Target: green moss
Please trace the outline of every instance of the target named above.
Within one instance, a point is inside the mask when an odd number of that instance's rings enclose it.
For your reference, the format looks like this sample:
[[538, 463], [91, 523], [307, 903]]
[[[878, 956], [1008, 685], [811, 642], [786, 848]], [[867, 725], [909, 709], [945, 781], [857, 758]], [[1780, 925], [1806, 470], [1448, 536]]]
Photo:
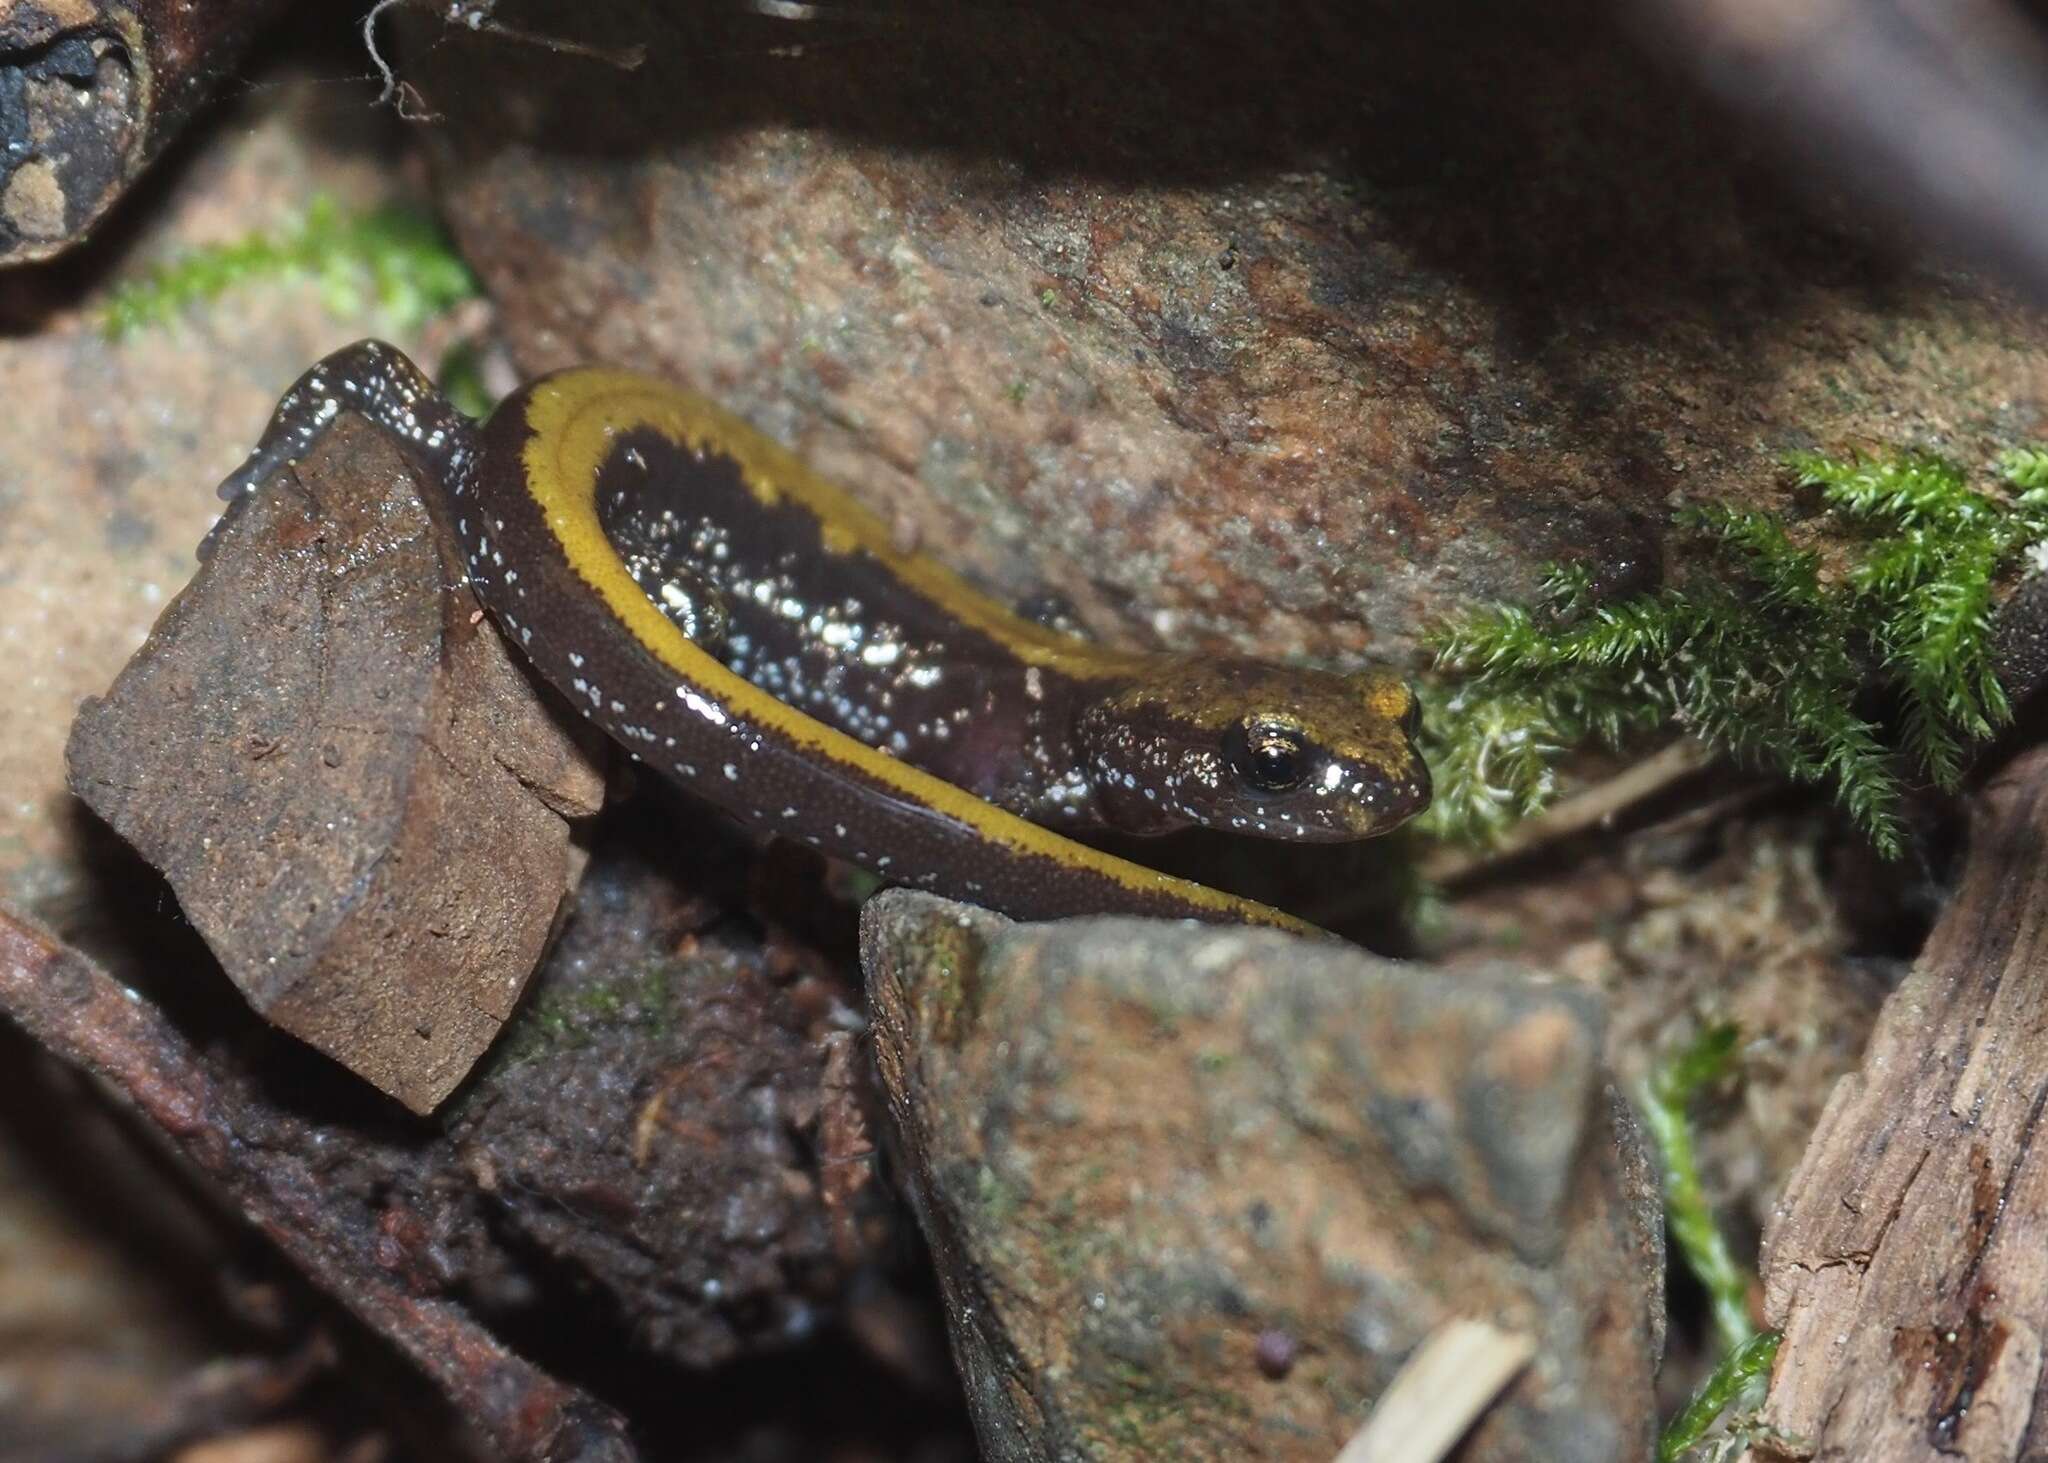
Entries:
[[1002, 1228], [1015, 1218], [1021, 1210], [1023, 1201], [1016, 1188], [1002, 1179], [991, 1165], [985, 1163], [978, 1166], [975, 1173], [975, 1199], [979, 1210], [977, 1221], [990, 1229]]
[[1102, 1396], [1094, 1421], [1103, 1437], [1143, 1456], [1174, 1457], [1184, 1439], [1223, 1427], [1242, 1428], [1254, 1420], [1251, 1408], [1243, 1397], [1220, 1388], [1195, 1385], [1193, 1377], [1107, 1353], [1097, 1346], [1090, 1346], [1080, 1368]]
[[441, 358], [435, 382], [451, 402], [466, 415], [479, 420], [486, 418], [496, 403], [484, 382], [482, 364], [475, 346], [467, 341], [450, 348]]
[[[1759, 1334], [1749, 1318], [1750, 1273], [1732, 1254], [1713, 1217], [1700, 1176], [1689, 1108], [1698, 1095], [1731, 1073], [1738, 1047], [1737, 1028], [1722, 1023], [1705, 1029], [1692, 1042], [1655, 1068], [1638, 1094], [1638, 1107], [1661, 1164], [1667, 1223], [1677, 1255], [1705, 1289], [1722, 1361], [1663, 1433], [1659, 1446], [1658, 1463], [1668, 1463], [1700, 1446], [1719, 1419], [1733, 1408], [1758, 1406], [1779, 1339], [1776, 1333]], [[1731, 1425], [1725, 1432], [1731, 1441], [1748, 1435], [1742, 1427]]]
[[1729, 1353], [1746, 1344], [1756, 1334], [1748, 1313], [1749, 1274], [1733, 1257], [1713, 1218], [1700, 1177], [1688, 1109], [1694, 1098], [1731, 1071], [1739, 1037], [1735, 1026], [1723, 1024], [1709, 1027], [1677, 1055], [1656, 1067], [1639, 1096], [1639, 1107], [1660, 1161], [1668, 1226], [1680, 1257], [1706, 1290], [1720, 1346]]
[[612, 977], [580, 981], [560, 989], [543, 989], [516, 1014], [491, 1054], [494, 1072], [563, 1050], [576, 1050], [593, 1044], [604, 1034], [626, 1025], [660, 1036], [671, 1027], [676, 986], [682, 973], [674, 962], [657, 960], [640, 967], [624, 969]]
[[1034, 1226], [1034, 1239], [1038, 1249], [1062, 1284], [1082, 1288], [1097, 1272], [1105, 1253], [1115, 1249], [1115, 1240], [1099, 1226], [1082, 1221], [1075, 1192], [1094, 1192], [1104, 1178], [1098, 1174], [1094, 1179], [1082, 1178], [1075, 1181], [1085, 1188], [1063, 1190], [1048, 1204], [1043, 1222]]
[[[1753, 1399], [1762, 1388], [1782, 1339], [1775, 1333], [1756, 1335], [1728, 1354], [1661, 1434], [1656, 1463], [1672, 1463], [1708, 1443], [1708, 1433], [1725, 1412], [1746, 1399]], [[1736, 1423], [1730, 1426], [1714, 1450], [1716, 1455], [1734, 1455], [1753, 1441], [1762, 1441], [1771, 1436], [1761, 1429]], [[1785, 1456], [1806, 1456], [1812, 1449], [1795, 1446]]]
[[865, 870], [849, 866], [843, 870], [847, 895], [852, 903], [861, 904], [887, 886], [887, 881]]
[[[1680, 521], [1699, 547], [1685, 576], [1653, 593], [1598, 603], [1585, 568], [1552, 569], [1534, 606], [1501, 606], [1449, 625], [1435, 640], [1444, 680], [1425, 717], [1424, 739], [1439, 792], [1424, 829], [1445, 839], [1484, 840], [1551, 801], [1560, 755], [1590, 741], [1614, 746], [1662, 728], [1679, 729], [1752, 766], [1825, 787], [1880, 850], [1895, 857], [1904, 845], [1898, 809], [1905, 776], [1953, 789], [1973, 747], [2011, 720], [2011, 710], [1992, 663], [1993, 584], [2022, 556], [2039, 561], [2048, 535], [2048, 449], [2009, 452], [1998, 465], [2005, 491], [1980, 491], [1957, 465], [1928, 453], [1900, 452], [1841, 459], [1801, 453], [1788, 463], [1848, 541], [1844, 565], [1824, 571], [1820, 554], [1794, 545], [1778, 515], [1721, 508], [1691, 509]], [[1861, 709], [1872, 687], [1888, 692], [1897, 715], [1874, 720]]]
[[327, 308], [338, 317], [354, 321], [375, 305], [395, 332], [408, 332], [478, 292], [475, 280], [432, 218], [418, 209], [397, 205], [350, 213], [322, 197], [312, 202], [302, 219], [278, 231], [197, 249], [157, 266], [115, 290], [102, 315], [105, 332], [117, 339], [144, 328], [158, 325], [234, 289], [265, 281], [308, 278], [318, 285]]

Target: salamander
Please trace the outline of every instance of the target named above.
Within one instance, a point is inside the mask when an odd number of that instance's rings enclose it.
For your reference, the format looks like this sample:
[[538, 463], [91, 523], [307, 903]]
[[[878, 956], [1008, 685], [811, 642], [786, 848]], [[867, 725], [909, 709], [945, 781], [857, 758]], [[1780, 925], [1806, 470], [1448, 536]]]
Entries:
[[220, 490], [233, 500], [297, 461], [341, 411], [354, 411], [391, 433], [423, 473], [436, 522], [458, 542], [474, 594], [539, 674], [634, 757], [762, 832], [799, 840], [880, 876], [1027, 918], [1118, 912], [1300, 926], [1266, 906], [1145, 868], [1063, 835], [1104, 828], [1146, 834], [1194, 825], [1300, 842], [1360, 838], [1388, 831], [1428, 803], [1429, 776], [1412, 743], [1419, 705], [1403, 679], [1384, 668], [1344, 675], [1227, 659], [1138, 654], [1092, 644], [1012, 613], [926, 557], [904, 551], [881, 520], [765, 436], [703, 398], [645, 376], [598, 367], [567, 370], [524, 385], [480, 424], [461, 413], [393, 346], [366, 340], [321, 360], [285, 394], [254, 452]]

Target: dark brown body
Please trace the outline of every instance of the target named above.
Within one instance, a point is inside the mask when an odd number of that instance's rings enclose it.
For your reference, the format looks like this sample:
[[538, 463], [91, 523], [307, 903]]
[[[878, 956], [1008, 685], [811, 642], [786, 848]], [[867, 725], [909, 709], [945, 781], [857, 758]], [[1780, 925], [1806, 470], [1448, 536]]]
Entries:
[[[597, 508], [609, 536], [641, 570], [635, 580], [659, 605], [714, 593], [722, 604], [723, 634], [711, 648], [732, 671], [803, 712], [875, 748], [1035, 821], [1077, 829], [1104, 824], [1075, 739], [1075, 721], [1092, 688], [1054, 661], [1028, 666], [1009, 646], [904, 585], [885, 564], [862, 552], [830, 549], [819, 516], [794, 498], [763, 503], [731, 456], [693, 453], [653, 431], [629, 433], [599, 474]], [[1090, 647], [1076, 641], [1073, 660], [1086, 658]]]

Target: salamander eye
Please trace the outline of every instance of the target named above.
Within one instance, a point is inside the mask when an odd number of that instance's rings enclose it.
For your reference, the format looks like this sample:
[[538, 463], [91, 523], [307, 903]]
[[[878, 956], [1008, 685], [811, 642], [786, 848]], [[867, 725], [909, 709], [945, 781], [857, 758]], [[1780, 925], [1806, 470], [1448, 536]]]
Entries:
[[1298, 730], [1282, 724], [1253, 720], [1233, 727], [1225, 739], [1225, 756], [1233, 773], [1254, 788], [1271, 794], [1289, 791], [1301, 785], [1310, 769], [1305, 739]]

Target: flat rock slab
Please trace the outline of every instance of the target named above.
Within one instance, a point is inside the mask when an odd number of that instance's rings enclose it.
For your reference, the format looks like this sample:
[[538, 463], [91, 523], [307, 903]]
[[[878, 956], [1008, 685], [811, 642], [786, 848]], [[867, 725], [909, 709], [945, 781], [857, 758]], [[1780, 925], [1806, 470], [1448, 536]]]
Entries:
[[869, 903], [862, 924], [876, 1051], [911, 1189], [944, 1285], [954, 1346], [986, 1456], [993, 1460], [1280, 1458], [1329, 1463], [1416, 1346], [1443, 1321], [1473, 1317], [1534, 1338], [1537, 1358], [1468, 1435], [1458, 1458], [1575, 1463], [1648, 1457], [1655, 1425], [1652, 1381], [1662, 1342], [1662, 1243], [1646, 1163], [1598, 1061], [1603, 1012], [1594, 996], [1507, 973], [1456, 978], [1283, 934], [1107, 919], [1024, 926], [923, 895], [892, 891]]
[[404, 457], [370, 426], [346, 419], [303, 462], [237, 507], [195, 581], [175, 599], [106, 696], [83, 705], [66, 752], [71, 788], [164, 874], [228, 975], [258, 1011], [419, 1113], [430, 1111], [459, 1083], [498, 1032], [543, 953], [559, 906], [581, 865], [569, 820], [596, 812], [603, 795], [601, 768], [549, 711], [475, 607], [437, 543]]

